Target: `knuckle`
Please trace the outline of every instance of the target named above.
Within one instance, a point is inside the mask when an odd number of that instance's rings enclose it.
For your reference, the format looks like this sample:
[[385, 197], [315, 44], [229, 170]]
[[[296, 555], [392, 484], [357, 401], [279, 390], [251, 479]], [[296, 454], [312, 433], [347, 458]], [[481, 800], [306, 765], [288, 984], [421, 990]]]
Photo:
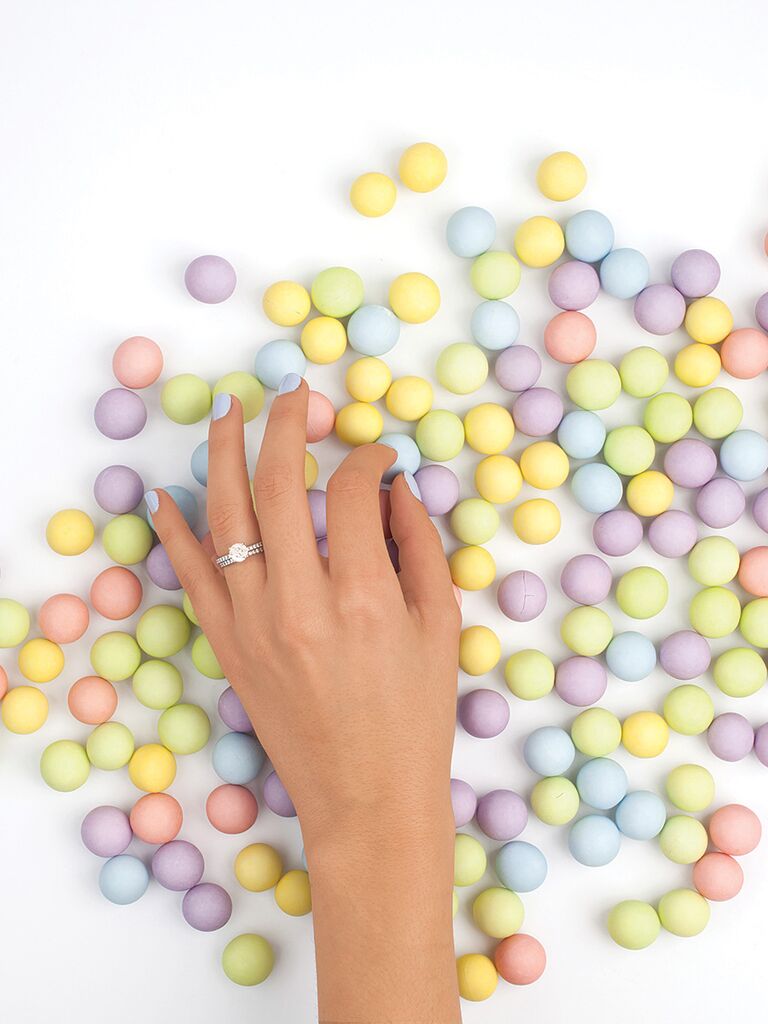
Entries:
[[294, 475], [290, 466], [286, 464], [276, 464], [257, 468], [253, 483], [253, 492], [256, 503], [273, 503], [281, 500], [292, 491], [294, 484]]
[[194, 595], [200, 593], [206, 581], [208, 574], [206, 570], [199, 562], [191, 560], [177, 567], [176, 566], [177, 575], [185, 591], [189, 594], [189, 598], [194, 608]]
[[213, 535], [225, 536], [231, 534], [242, 522], [242, 514], [240, 508], [234, 503], [216, 501], [208, 510], [208, 524]]

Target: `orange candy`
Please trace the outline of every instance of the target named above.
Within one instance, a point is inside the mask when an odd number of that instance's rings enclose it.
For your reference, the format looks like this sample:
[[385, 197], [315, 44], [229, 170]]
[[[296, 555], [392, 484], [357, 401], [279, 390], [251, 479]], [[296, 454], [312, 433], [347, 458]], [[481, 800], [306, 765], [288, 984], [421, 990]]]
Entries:
[[83, 636], [89, 626], [89, 613], [86, 603], [74, 594], [58, 594], [47, 599], [41, 607], [38, 616], [39, 629], [47, 639], [59, 644], [71, 643]]
[[756, 597], [768, 597], [768, 546], [756, 546], [742, 554], [738, 572], [738, 582], [748, 593]]
[[760, 841], [762, 829], [759, 818], [751, 809], [739, 804], [729, 804], [718, 809], [712, 816], [709, 823], [709, 834], [711, 842], [722, 852], [736, 856], [744, 855], [754, 850]]
[[8, 679], [6, 670], [0, 665], [0, 701], [5, 696], [8, 690]]
[[524, 933], [517, 933], [503, 939], [496, 948], [494, 958], [496, 968], [500, 976], [510, 984], [526, 985], [536, 981], [544, 972], [546, 965], [546, 953], [540, 942], [532, 936]]
[[719, 852], [707, 852], [693, 867], [693, 881], [696, 888], [706, 899], [714, 901], [723, 901], [735, 897], [741, 889], [743, 884], [743, 872], [741, 867], [735, 859], [727, 854]]
[[122, 566], [112, 566], [101, 573], [94, 579], [90, 592], [90, 601], [95, 611], [111, 620], [119, 620], [127, 618], [137, 610], [142, 601], [143, 589], [139, 580], [131, 570]]
[[756, 377], [768, 368], [768, 335], [762, 331], [755, 328], [741, 328], [733, 331], [723, 341], [720, 351], [720, 356], [723, 367], [731, 376], [742, 379], [750, 379]]
[[109, 720], [117, 707], [118, 699], [114, 686], [107, 680], [99, 676], [92, 675], [80, 678], [70, 688], [68, 696], [68, 704], [71, 714], [80, 722], [90, 725], [100, 725]]
[[139, 799], [130, 812], [130, 825], [137, 838], [149, 844], [160, 845], [171, 841], [179, 834], [183, 820], [183, 813], [180, 803], [168, 793], [148, 793]]
[[335, 421], [335, 410], [330, 400], [322, 393], [310, 390], [308, 398], [307, 425], [307, 443], [315, 443], [321, 441], [332, 432]]
[[158, 345], [150, 339], [142, 336], [134, 336], [123, 341], [117, 348], [113, 357], [113, 371], [116, 378], [124, 387], [132, 389], [143, 389], [156, 381], [163, 369], [163, 355]]
[[576, 311], [564, 311], [553, 317], [546, 326], [544, 332], [544, 345], [548, 354], [561, 363], [572, 364], [582, 361], [592, 353], [596, 344], [596, 331], [593, 321], [583, 313]]
[[206, 802], [206, 813], [211, 824], [219, 831], [226, 834], [240, 834], [250, 828], [256, 820], [258, 813], [258, 804], [252, 792], [243, 786], [231, 784], [223, 784], [210, 793]]

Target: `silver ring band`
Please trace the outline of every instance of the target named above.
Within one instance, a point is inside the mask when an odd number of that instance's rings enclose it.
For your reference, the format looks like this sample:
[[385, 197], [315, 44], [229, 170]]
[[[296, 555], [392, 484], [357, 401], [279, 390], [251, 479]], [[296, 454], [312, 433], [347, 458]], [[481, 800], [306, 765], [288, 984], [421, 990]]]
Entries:
[[264, 547], [262, 541], [258, 541], [252, 544], [236, 543], [230, 546], [226, 554], [215, 559], [215, 564], [221, 568], [242, 562], [252, 555], [261, 555], [264, 551]]

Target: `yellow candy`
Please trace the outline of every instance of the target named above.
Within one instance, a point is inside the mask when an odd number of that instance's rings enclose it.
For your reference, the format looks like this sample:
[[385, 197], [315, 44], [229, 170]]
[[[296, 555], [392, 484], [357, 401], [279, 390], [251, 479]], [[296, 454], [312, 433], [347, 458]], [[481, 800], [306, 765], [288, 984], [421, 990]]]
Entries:
[[669, 737], [669, 727], [663, 717], [655, 712], [642, 711], [632, 714], [624, 720], [622, 728], [622, 742], [626, 750], [635, 756], [643, 758], [649, 758], [657, 756], [663, 752], [667, 745]]
[[520, 469], [523, 479], [532, 486], [538, 489], [553, 489], [558, 487], [567, 479], [570, 467], [568, 456], [559, 445], [549, 441], [538, 441], [528, 446], [522, 453], [520, 457]]
[[561, 522], [560, 512], [556, 505], [547, 499], [531, 499], [521, 503], [513, 512], [513, 528], [518, 537], [525, 543], [536, 545], [547, 543], [559, 533]]
[[25, 678], [36, 683], [46, 683], [56, 678], [63, 670], [65, 661], [62, 649], [56, 643], [42, 638], [36, 638], [26, 642], [19, 651], [18, 658], [19, 670]]
[[469, 675], [477, 676], [491, 671], [499, 661], [501, 653], [501, 643], [495, 632], [488, 627], [481, 625], [466, 627], [461, 633], [459, 651], [459, 664], [462, 670]]
[[328, 364], [336, 361], [342, 356], [346, 348], [347, 342], [346, 332], [344, 326], [338, 319], [328, 316], [314, 317], [306, 323], [301, 332], [301, 346], [308, 360], [317, 364]]
[[336, 434], [341, 441], [352, 446], [356, 446], [375, 442], [380, 436], [383, 430], [383, 418], [381, 412], [373, 405], [361, 402], [355, 402], [342, 407], [337, 413], [335, 423]]
[[632, 511], [641, 516], [656, 516], [664, 512], [671, 506], [674, 496], [674, 487], [671, 480], [664, 474], [655, 470], [648, 470], [632, 478], [629, 482], [626, 489], [626, 501]]
[[492, 556], [485, 548], [475, 545], [471, 545], [457, 549], [449, 558], [449, 566], [453, 583], [461, 589], [471, 591], [483, 589], [491, 584], [495, 578], [496, 572], [495, 562]]
[[421, 142], [408, 147], [401, 156], [398, 171], [401, 180], [405, 186], [413, 191], [423, 193], [436, 189], [445, 179], [447, 172], [447, 158], [440, 148], [431, 143]]
[[455, 837], [454, 872], [454, 884], [461, 887], [473, 885], [481, 879], [485, 872], [487, 865], [487, 857], [484, 849], [480, 842], [472, 836], [462, 833], [457, 833]]
[[399, 319], [407, 323], [416, 324], [426, 322], [436, 314], [440, 306], [440, 292], [435, 282], [425, 275], [417, 272], [409, 272], [399, 276], [392, 282], [389, 292], [389, 303], [392, 310]]
[[0, 713], [5, 727], [11, 732], [16, 734], [25, 735], [33, 733], [42, 727], [48, 717], [48, 700], [42, 692], [34, 687], [28, 686], [18, 686], [9, 690], [0, 704]]
[[392, 380], [392, 374], [386, 363], [377, 357], [369, 356], [357, 359], [348, 367], [345, 378], [345, 385], [350, 396], [359, 402], [371, 403], [377, 401], [384, 396], [387, 392]]
[[538, 268], [550, 266], [559, 259], [565, 248], [564, 234], [559, 224], [551, 218], [543, 216], [536, 216], [525, 221], [517, 230], [514, 240], [517, 255], [522, 262], [528, 266]]
[[269, 286], [264, 293], [262, 304], [264, 312], [270, 321], [281, 326], [295, 326], [302, 322], [309, 314], [311, 306], [311, 301], [309, 293], [301, 284], [293, 281], [279, 281]]
[[523, 478], [520, 470], [514, 459], [504, 455], [491, 455], [479, 462], [476, 468], [474, 477], [476, 490], [484, 499], [496, 504], [508, 503], [516, 498], [522, 486]]
[[706, 387], [713, 383], [721, 369], [721, 360], [718, 351], [710, 346], [700, 343], [692, 343], [681, 349], [675, 358], [674, 367], [675, 374], [682, 383], [688, 386], [696, 388]]
[[275, 888], [275, 900], [279, 908], [285, 913], [291, 916], [303, 916], [311, 912], [311, 896], [308, 872], [296, 869], [288, 872], [280, 878]]
[[235, 859], [234, 870], [238, 882], [247, 890], [253, 892], [263, 892], [275, 886], [281, 878], [283, 865], [281, 855], [272, 847], [263, 843], [254, 843], [242, 849]]
[[305, 450], [305, 486], [307, 490], [311, 489], [317, 481], [319, 473], [319, 468], [317, 460], [311, 452]]
[[370, 172], [360, 175], [353, 183], [350, 190], [350, 200], [355, 210], [364, 216], [373, 218], [382, 216], [392, 209], [396, 200], [396, 186], [393, 180], [385, 174], [378, 172]]
[[591, 707], [577, 715], [571, 725], [571, 737], [576, 748], [590, 758], [604, 757], [616, 750], [622, 740], [622, 728], [621, 724], [614, 714], [603, 708], [597, 707]]
[[475, 451], [488, 455], [500, 454], [508, 447], [514, 436], [515, 430], [513, 418], [507, 409], [495, 403], [483, 403], [470, 410], [464, 418], [465, 440]]
[[162, 745], [155, 743], [149, 743], [137, 748], [132, 756], [128, 765], [128, 771], [130, 779], [137, 788], [146, 792], [161, 792], [167, 789], [173, 782], [176, 774], [176, 762], [173, 753]]
[[500, 939], [516, 933], [522, 926], [524, 918], [524, 910], [522, 902], [516, 893], [501, 887], [491, 887], [480, 893], [474, 900], [472, 910], [474, 921], [478, 928], [490, 937]]
[[95, 531], [93, 522], [85, 512], [75, 509], [66, 509], [58, 512], [49, 520], [46, 530], [46, 539], [48, 544], [56, 553], [68, 556], [79, 555], [90, 547], [94, 539]]
[[530, 799], [531, 808], [538, 818], [547, 825], [563, 825], [573, 820], [579, 809], [579, 794], [574, 784], [568, 778], [558, 776], [540, 779], [533, 788]]
[[561, 151], [552, 154], [545, 158], [540, 165], [537, 172], [537, 186], [546, 198], [556, 201], [566, 201], [572, 199], [582, 191], [586, 183], [587, 173], [585, 166], [578, 156], [566, 151]]
[[727, 305], [721, 300], [711, 296], [707, 296], [694, 300], [689, 306], [685, 316], [684, 325], [687, 332], [695, 342], [711, 345], [721, 342], [731, 333], [733, 326], [733, 317]]
[[488, 957], [482, 954], [466, 954], [457, 958], [457, 971], [459, 992], [461, 997], [470, 1001], [482, 1001], [489, 998], [495, 991], [498, 981], [498, 975], [493, 961]]
[[409, 422], [421, 419], [432, 408], [433, 392], [431, 384], [426, 379], [416, 376], [406, 376], [393, 381], [386, 394], [386, 406], [391, 415], [401, 420]]

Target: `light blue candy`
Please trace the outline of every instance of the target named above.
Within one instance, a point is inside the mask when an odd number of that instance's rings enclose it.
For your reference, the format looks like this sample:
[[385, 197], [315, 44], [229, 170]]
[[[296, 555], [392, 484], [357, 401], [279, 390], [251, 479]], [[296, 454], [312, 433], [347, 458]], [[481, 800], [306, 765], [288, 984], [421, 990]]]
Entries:
[[608, 668], [616, 677], [629, 682], [634, 682], [647, 678], [655, 667], [657, 658], [655, 646], [649, 638], [635, 631], [625, 631], [615, 635], [606, 649], [605, 655]]
[[562, 776], [570, 767], [575, 757], [575, 747], [569, 734], [562, 728], [546, 725], [531, 732], [524, 743], [523, 756], [531, 770], [544, 777]]
[[399, 473], [406, 472], [413, 474], [419, 469], [421, 462], [421, 453], [415, 441], [408, 435], [396, 432], [382, 434], [379, 438], [377, 443], [387, 445], [393, 448], [397, 454], [396, 460], [391, 467], [385, 471], [383, 478], [384, 482], [391, 482]]
[[735, 431], [722, 441], [719, 456], [722, 469], [730, 477], [739, 481], [752, 481], [763, 475], [768, 467], [768, 440], [756, 431], [745, 429]]
[[488, 300], [479, 304], [472, 314], [470, 327], [473, 338], [476, 343], [489, 350], [502, 350], [509, 347], [515, 343], [519, 335], [520, 323], [519, 317], [514, 308], [504, 301]]
[[615, 471], [603, 463], [589, 463], [578, 468], [571, 479], [571, 489], [577, 503], [588, 512], [598, 515], [615, 508], [621, 501], [623, 494], [623, 487], [621, 479]]
[[568, 843], [571, 854], [581, 864], [594, 867], [603, 866], [611, 862], [617, 856], [621, 843], [621, 834], [611, 818], [600, 815], [587, 815], [574, 822], [569, 831]]
[[649, 278], [649, 265], [644, 255], [637, 250], [630, 248], [619, 248], [611, 251], [606, 255], [599, 268], [600, 283], [604, 291], [613, 296], [624, 299], [634, 297], [647, 286]]
[[400, 333], [400, 322], [393, 312], [386, 307], [378, 305], [363, 305], [354, 312], [348, 321], [347, 330], [348, 341], [351, 347], [360, 354], [370, 356], [379, 356], [391, 350], [397, 343]]
[[[163, 488], [166, 492], [173, 500], [181, 512], [190, 529], [194, 529], [197, 523], [199, 512], [197, 500], [193, 494], [186, 488], [179, 485], [168, 485]], [[152, 516], [148, 508], [145, 514], [150, 526], [154, 527]]]
[[446, 238], [448, 246], [455, 255], [465, 258], [473, 258], [487, 251], [493, 245], [496, 235], [496, 223], [492, 214], [484, 208], [469, 206], [458, 210], [449, 218], [446, 229]]
[[608, 218], [600, 212], [593, 210], [585, 210], [574, 215], [567, 222], [565, 228], [565, 240], [567, 250], [574, 259], [593, 264], [603, 259], [611, 251], [614, 240], [614, 230]]
[[666, 810], [664, 802], [656, 793], [641, 790], [628, 793], [617, 806], [614, 814], [615, 822], [622, 834], [633, 839], [648, 840], [658, 835], [666, 822]]
[[191, 458], [191, 472], [197, 482], [206, 488], [208, 481], [208, 442], [206, 439], [194, 449]]
[[584, 410], [575, 410], [566, 414], [559, 425], [557, 433], [558, 442], [569, 457], [580, 460], [592, 458], [602, 450], [606, 436], [606, 429], [601, 419], [595, 412]]
[[214, 746], [212, 760], [214, 771], [226, 783], [241, 785], [247, 785], [256, 778], [265, 761], [265, 753], [258, 740], [252, 735], [239, 732], [224, 733]]
[[498, 851], [495, 861], [495, 871], [503, 886], [515, 892], [531, 892], [542, 885], [546, 877], [548, 868], [545, 856], [537, 847], [525, 841], [512, 841], [504, 844]]
[[581, 800], [589, 806], [598, 810], [608, 810], [614, 807], [626, 796], [628, 785], [627, 775], [624, 769], [618, 762], [606, 757], [598, 757], [586, 761], [579, 770], [576, 777], [576, 784]]
[[146, 891], [150, 878], [148, 870], [142, 861], [133, 855], [122, 854], [111, 858], [104, 863], [99, 874], [99, 886], [102, 893], [110, 902], [120, 905], [128, 905], [140, 899]]
[[278, 339], [267, 343], [256, 353], [254, 368], [255, 375], [264, 386], [273, 390], [277, 390], [283, 378], [290, 373], [295, 373], [300, 376], [305, 376], [307, 364], [306, 358], [300, 346], [294, 342], [283, 339]]

